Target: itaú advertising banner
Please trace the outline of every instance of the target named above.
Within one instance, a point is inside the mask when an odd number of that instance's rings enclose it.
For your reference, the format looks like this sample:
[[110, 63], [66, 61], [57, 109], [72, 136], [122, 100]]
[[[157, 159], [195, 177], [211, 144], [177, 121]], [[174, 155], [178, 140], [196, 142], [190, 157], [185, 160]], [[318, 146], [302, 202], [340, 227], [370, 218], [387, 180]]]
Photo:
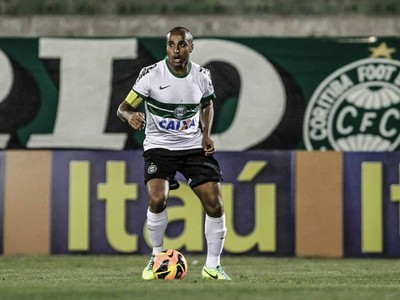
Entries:
[[[102, 152], [76, 151], [58, 151], [53, 153], [53, 182], [51, 200], [51, 253], [151, 253], [145, 223], [148, 203], [146, 187], [143, 183], [143, 158], [140, 151]], [[240, 154], [226, 152], [216, 155], [223, 171], [222, 193], [224, 200], [226, 216], [226, 223], [228, 231], [224, 251], [228, 253], [237, 254], [241, 253], [258, 254], [267, 253], [274, 256], [294, 256], [294, 217], [293, 162], [294, 156], [292, 152], [254, 152]], [[200, 202], [182, 177], [180, 189], [171, 191], [168, 206], [169, 223], [165, 241], [165, 248], [183, 249], [189, 252], [202, 252], [206, 250], [204, 235], [204, 213]]]
[[[238, 151], [263, 149], [284, 150], [291, 149], [357, 151], [395, 151], [400, 149], [400, 63], [399, 38], [382, 37], [356, 38], [213, 38], [197, 37], [191, 59], [210, 70], [217, 97], [215, 104], [215, 119], [212, 135], [219, 151]], [[143, 132], [134, 131], [116, 117], [116, 110], [132, 87], [141, 69], [162, 60], [166, 55], [165, 38], [52, 38], [0, 38], [0, 149], [60, 149], [121, 150], [142, 148]]]
[[[216, 154], [222, 169], [224, 180], [221, 184], [226, 216], [227, 235], [224, 250], [228, 254], [311, 257], [400, 257], [399, 209], [400, 195], [400, 152], [355, 152], [347, 153], [332, 151], [252, 151], [239, 152], [220, 152]], [[29, 151], [9, 150], [0, 152], [0, 250], [2, 255], [33, 255], [90, 253], [101, 254], [126, 253], [150, 253], [150, 248], [145, 225], [148, 202], [146, 188], [143, 182], [143, 161], [142, 152], [137, 150], [115, 151]], [[181, 184], [180, 189], [171, 191], [168, 206], [169, 221], [164, 247], [180, 249], [186, 252], [203, 253], [206, 249], [204, 234], [204, 213], [201, 204], [182, 177], [177, 177]]]

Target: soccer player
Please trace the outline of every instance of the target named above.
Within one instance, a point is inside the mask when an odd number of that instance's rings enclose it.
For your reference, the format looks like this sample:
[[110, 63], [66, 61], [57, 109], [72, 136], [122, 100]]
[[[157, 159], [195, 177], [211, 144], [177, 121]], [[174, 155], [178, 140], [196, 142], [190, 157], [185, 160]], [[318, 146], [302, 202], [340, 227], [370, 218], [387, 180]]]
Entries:
[[[206, 279], [231, 280], [219, 263], [226, 233], [225, 218], [220, 183], [222, 179], [219, 164], [213, 156], [215, 151], [214, 143], [210, 136], [214, 110], [213, 105], [215, 94], [209, 71], [190, 60], [190, 55], [194, 48], [193, 36], [189, 30], [183, 27], [177, 27], [170, 30], [166, 37], [166, 47], [167, 57], [153, 65], [143, 68], [131, 90], [125, 99], [119, 106], [117, 113], [118, 117], [129, 124], [135, 130], [145, 129], [144, 152], [145, 178], [149, 199], [149, 206], [147, 212], [147, 228], [153, 249], [151, 258], [142, 273], [142, 278], [146, 280], [155, 279], [152, 269], [155, 255], [164, 250], [163, 241], [168, 222], [167, 205], [169, 190], [180, 188], [175, 177], [177, 171], [181, 173], [201, 202], [206, 213], [205, 224], [205, 235], [207, 242], [207, 255], [205, 264], [202, 270], [202, 277]], [[145, 114], [136, 110], [143, 101], [145, 108]]]

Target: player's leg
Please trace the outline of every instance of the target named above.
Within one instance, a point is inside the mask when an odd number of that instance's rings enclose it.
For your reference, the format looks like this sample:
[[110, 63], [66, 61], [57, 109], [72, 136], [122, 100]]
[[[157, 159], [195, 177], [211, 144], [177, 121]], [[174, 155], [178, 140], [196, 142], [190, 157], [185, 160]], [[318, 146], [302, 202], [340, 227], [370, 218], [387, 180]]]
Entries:
[[205, 225], [205, 235], [207, 242], [207, 256], [205, 265], [202, 271], [203, 278], [212, 279], [220, 279], [231, 280], [223, 270], [220, 264], [220, 259], [224, 244], [226, 232], [225, 219], [220, 182], [222, 179], [222, 174], [220, 170], [219, 164], [213, 156], [205, 156], [203, 149], [196, 149], [198, 150], [188, 151], [186, 158], [183, 165], [179, 170], [185, 177], [188, 181], [191, 187], [201, 202], [206, 212]]
[[149, 206], [147, 212], [147, 227], [149, 235], [150, 241], [153, 247], [153, 254], [156, 255], [163, 250], [163, 242], [165, 231], [167, 227], [168, 221], [168, 217], [166, 207], [168, 197], [169, 189], [169, 184], [167, 180], [158, 178], [153, 178], [146, 183], [147, 187], [149, 199]]
[[168, 224], [168, 217], [166, 207], [169, 189], [169, 182], [164, 179], [155, 178], [148, 181], [146, 185], [147, 187], [149, 199], [149, 206], [147, 212], [147, 228], [150, 241], [152, 245], [152, 255], [142, 273], [142, 279], [149, 280], [155, 279], [152, 269], [154, 262], [155, 255], [164, 250], [163, 244], [165, 232]]
[[169, 152], [162, 149], [152, 149], [144, 152], [145, 164], [144, 169], [145, 179], [149, 200], [149, 205], [147, 211], [147, 228], [152, 248], [152, 256], [142, 273], [143, 279], [154, 279], [155, 277], [152, 271], [152, 267], [155, 255], [164, 250], [163, 243], [165, 233], [168, 223], [168, 219], [166, 206], [170, 187], [170, 178], [174, 178], [176, 172], [174, 167], [177, 163], [175, 158], [171, 156]]
[[225, 218], [220, 190], [219, 186], [220, 186], [219, 182], [207, 182], [193, 189], [194, 191], [201, 201], [206, 213], [205, 222], [205, 235], [207, 242], [207, 256], [205, 265], [209, 268], [214, 268], [220, 264], [220, 258], [224, 243], [226, 233]]
[[230, 277], [226, 274], [221, 266], [220, 259], [224, 244], [226, 233], [225, 217], [221, 193], [220, 182], [210, 181], [193, 188], [193, 190], [200, 200], [206, 212], [205, 225], [205, 235], [207, 243], [207, 255], [205, 264], [202, 271], [203, 278], [208, 279], [217, 279], [230, 280]]
[[[149, 237], [153, 247], [153, 254], [156, 255], [163, 250], [163, 240], [168, 221], [166, 206], [170, 188], [175, 188], [178, 183], [174, 180], [176, 169], [179, 165], [179, 160], [170, 151], [163, 149], [150, 149], [144, 153], [145, 163], [144, 169], [145, 179], [149, 200], [149, 206], [147, 212], [147, 226]], [[172, 183], [173, 187], [169, 187]]]

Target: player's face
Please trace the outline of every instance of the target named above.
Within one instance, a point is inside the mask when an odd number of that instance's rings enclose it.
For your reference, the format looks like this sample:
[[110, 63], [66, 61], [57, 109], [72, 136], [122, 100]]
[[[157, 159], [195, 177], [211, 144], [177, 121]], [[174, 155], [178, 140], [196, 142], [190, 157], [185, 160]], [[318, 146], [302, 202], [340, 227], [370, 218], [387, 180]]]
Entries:
[[176, 70], [183, 68], [187, 65], [190, 55], [193, 49], [193, 43], [187, 41], [183, 35], [179, 34], [175, 34], [170, 36], [167, 42], [167, 55], [171, 66]]

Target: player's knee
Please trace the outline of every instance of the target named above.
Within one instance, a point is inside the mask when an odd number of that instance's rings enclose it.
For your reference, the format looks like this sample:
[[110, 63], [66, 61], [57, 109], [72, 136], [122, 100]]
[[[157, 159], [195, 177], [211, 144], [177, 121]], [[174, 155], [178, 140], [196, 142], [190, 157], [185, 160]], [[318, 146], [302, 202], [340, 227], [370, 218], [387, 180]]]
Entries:
[[211, 205], [206, 208], [206, 212], [208, 216], [215, 218], [218, 218], [222, 216], [223, 214], [223, 207], [221, 203], [217, 203], [217, 204], [211, 206]]
[[166, 202], [167, 200], [165, 196], [163, 195], [151, 195], [149, 201], [149, 207], [151, 212], [155, 213], [159, 213], [163, 211], [166, 207]]

